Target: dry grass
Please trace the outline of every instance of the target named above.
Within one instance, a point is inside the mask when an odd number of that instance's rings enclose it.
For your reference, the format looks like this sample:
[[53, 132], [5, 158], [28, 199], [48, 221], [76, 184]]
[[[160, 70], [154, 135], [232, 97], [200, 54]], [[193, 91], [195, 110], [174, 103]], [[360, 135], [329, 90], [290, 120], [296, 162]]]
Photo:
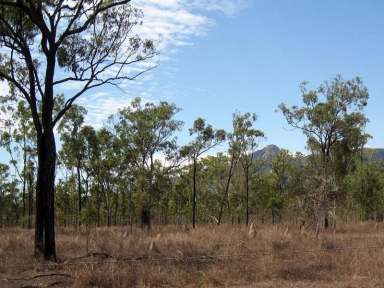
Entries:
[[356, 223], [341, 226], [337, 230], [324, 233], [317, 239], [313, 231], [300, 231], [297, 227], [255, 225], [256, 235], [250, 238], [247, 227], [231, 226], [206, 226], [193, 230], [186, 231], [173, 226], [157, 227], [148, 232], [137, 229], [130, 230], [124, 227], [95, 229], [79, 232], [61, 229], [58, 233], [57, 248], [60, 261], [59, 265], [38, 262], [32, 258], [33, 244], [33, 231], [14, 229], [0, 230], [0, 287], [235, 287], [384, 287], [384, 232], [384, 228], [371, 223]]

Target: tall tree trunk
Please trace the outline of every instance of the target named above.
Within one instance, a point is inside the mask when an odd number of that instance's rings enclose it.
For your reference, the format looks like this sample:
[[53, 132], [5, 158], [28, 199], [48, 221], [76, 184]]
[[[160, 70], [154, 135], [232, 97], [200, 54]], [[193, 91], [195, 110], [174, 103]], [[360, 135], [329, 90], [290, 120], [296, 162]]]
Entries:
[[194, 229], [196, 225], [196, 203], [197, 199], [196, 186], [196, 180], [197, 166], [197, 162], [195, 158], [193, 161], [193, 188], [192, 203], [193, 207], [192, 208], [192, 225]]
[[56, 261], [55, 232], [54, 204], [55, 184], [56, 148], [55, 144], [53, 116], [54, 102], [54, 95], [53, 86], [55, 67], [56, 63], [55, 38], [51, 36], [48, 40], [50, 48], [45, 53], [47, 57], [46, 72], [44, 82], [45, 84], [41, 107], [41, 125], [38, 124], [39, 120], [39, 116], [36, 112], [33, 116], [37, 134], [38, 167], [36, 189], [36, 212], [35, 235], [35, 252], [36, 256], [44, 256], [45, 259]]
[[44, 133], [38, 137], [38, 169], [36, 191], [36, 212], [35, 235], [35, 252], [37, 256], [42, 256], [46, 259], [56, 260], [56, 258], [54, 216], [54, 202], [55, 180], [56, 150], [53, 129], [50, 125], [46, 125]]

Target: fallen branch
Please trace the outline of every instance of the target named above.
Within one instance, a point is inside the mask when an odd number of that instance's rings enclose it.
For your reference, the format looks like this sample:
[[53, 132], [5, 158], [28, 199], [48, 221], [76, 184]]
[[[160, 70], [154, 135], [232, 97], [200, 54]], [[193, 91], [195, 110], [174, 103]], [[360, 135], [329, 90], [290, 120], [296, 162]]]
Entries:
[[63, 277], [74, 278], [70, 275], [65, 273], [53, 273], [49, 274], [42, 274], [36, 275], [30, 278], [9, 278], [5, 280], [10, 281], [28, 281], [33, 280], [44, 277], [49, 277], [58, 276]]

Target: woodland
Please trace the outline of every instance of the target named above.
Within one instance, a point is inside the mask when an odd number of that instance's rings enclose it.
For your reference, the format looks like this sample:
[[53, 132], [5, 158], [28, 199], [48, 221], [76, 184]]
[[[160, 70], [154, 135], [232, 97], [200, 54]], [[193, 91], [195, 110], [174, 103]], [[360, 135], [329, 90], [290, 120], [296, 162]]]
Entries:
[[[329, 253], [335, 253], [353, 239], [342, 234], [357, 229], [360, 236], [367, 231], [373, 235], [384, 218], [384, 171], [382, 150], [365, 147], [372, 135], [366, 133], [367, 116], [364, 111], [369, 103], [369, 91], [360, 77], [345, 79], [339, 74], [316, 87], [301, 83], [295, 106], [282, 103], [276, 108], [287, 125], [302, 132], [305, 137], [306, 153], [296, 153], [271, 145], [262, 148], [269, 133], [258, 128], [256, 108], [226, 116], [232, 119], [232, 128], [226, 131], [198, 116], [189, 128], [177, 115], [183, 107], [164, 101], [149, 101], [135, 97], [128, 105], [109, 117], [101, 128], [87, 124], [87, 110], [76, 101], [100, 86], [118, 87], [121, 83], [132, 81], [153, 68], [151, 61], [159, 54], [155, 43], [134, 33], [134, 28], [142, 23], [143, 14], [128, 1], [64, 1], [60, 0], [38, 1], [0, 0], [0, 78], [8, 87], [7, 95], [1, 96], [0, 165], [0, 258], [5, 255], [0, 273], [16, 272], [2, 267], [8, 260], [49, 261], [58, 263], [85, 250], [88, 256], [113, 258], [124, 250], [136, 254], [147, 250], [169, 256], [173, 246], [179, 248], [183, 257], [209, 257], [201, 249], [235, 254], [271, 244], [273, 255], [278, 258], [288, 249], [299, 248], [301, 242], [312, 249], [319, 247]], [[309, 271], [303, 266], [288, 272], [274, 260], [262, 268], [256, 266], [248, 269], [270, 269], [278, 274], [260, 276], [264, 282], [271, 279], [291, 280], [307, 274], [308, 280], [327, 279], [325, 271], [339, 270], [338, 278], [351, 272], [371, 275], [350, 263], [354, 261], [345, 254], [337, 265], [335, 256], [305, 260], [316, 264]], [[136, 279], [102, 278], [102, 270], [87, 270], [74, 287], [125, 287], [123, 283], [131, 281], [138, 286], [175, 286], [183, 281], [163, 277], [168, 270], [159, 272], [153, 266], [130, 268]], [[207, 286], [235, 285], [242, 282], [227, 282], [217, 276], [228, 268], [206, 273]], [[163, 269], [179, 269], [174, 273], [189, 283], [194, 283], [186, 266]], [[60, 87], [75, 83], [79, 88], [71, 95], [62, 94]], [[179, 138], [181, 131], [188, 131], [188, 143], [181, 143]], [[380, 258], [371, 257], [364, 260], [371, 265], [379, 265]], [[144, 275], [147, 268], [158, 276], [147, 281]], [[227, 241], [226, 251], [211, 243]], [[76, 271], [71, 270], [55, 277], [72, 277]], [[98, 252], [91, 250], [93, 233], [99, 235], [94, 244]], [[259, 281], [254, 271], [250, 271], [249, 282]], [[190, 273], [199, 273], [199, 266], [194, 267]], [[237, 276], [246, 272], [237, 267]], [[252, 245], [247, 242], [262, 237]], [[20, 246], [12, 247], [12, 239]]]

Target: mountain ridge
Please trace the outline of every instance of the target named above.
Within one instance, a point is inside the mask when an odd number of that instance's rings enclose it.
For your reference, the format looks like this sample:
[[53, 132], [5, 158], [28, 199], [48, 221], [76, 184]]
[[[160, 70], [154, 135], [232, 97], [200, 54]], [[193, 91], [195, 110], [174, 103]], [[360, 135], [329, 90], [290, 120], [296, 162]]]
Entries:
[[[271, 144], [253, 152], [253, 156], [254, 160], [272, 161], [275, 156], [282, 150], [285, 150], [274, 144]], [[384, 162], [384, 148], [364, 148], [364, 158], [371, 161], [382, 162]]]

